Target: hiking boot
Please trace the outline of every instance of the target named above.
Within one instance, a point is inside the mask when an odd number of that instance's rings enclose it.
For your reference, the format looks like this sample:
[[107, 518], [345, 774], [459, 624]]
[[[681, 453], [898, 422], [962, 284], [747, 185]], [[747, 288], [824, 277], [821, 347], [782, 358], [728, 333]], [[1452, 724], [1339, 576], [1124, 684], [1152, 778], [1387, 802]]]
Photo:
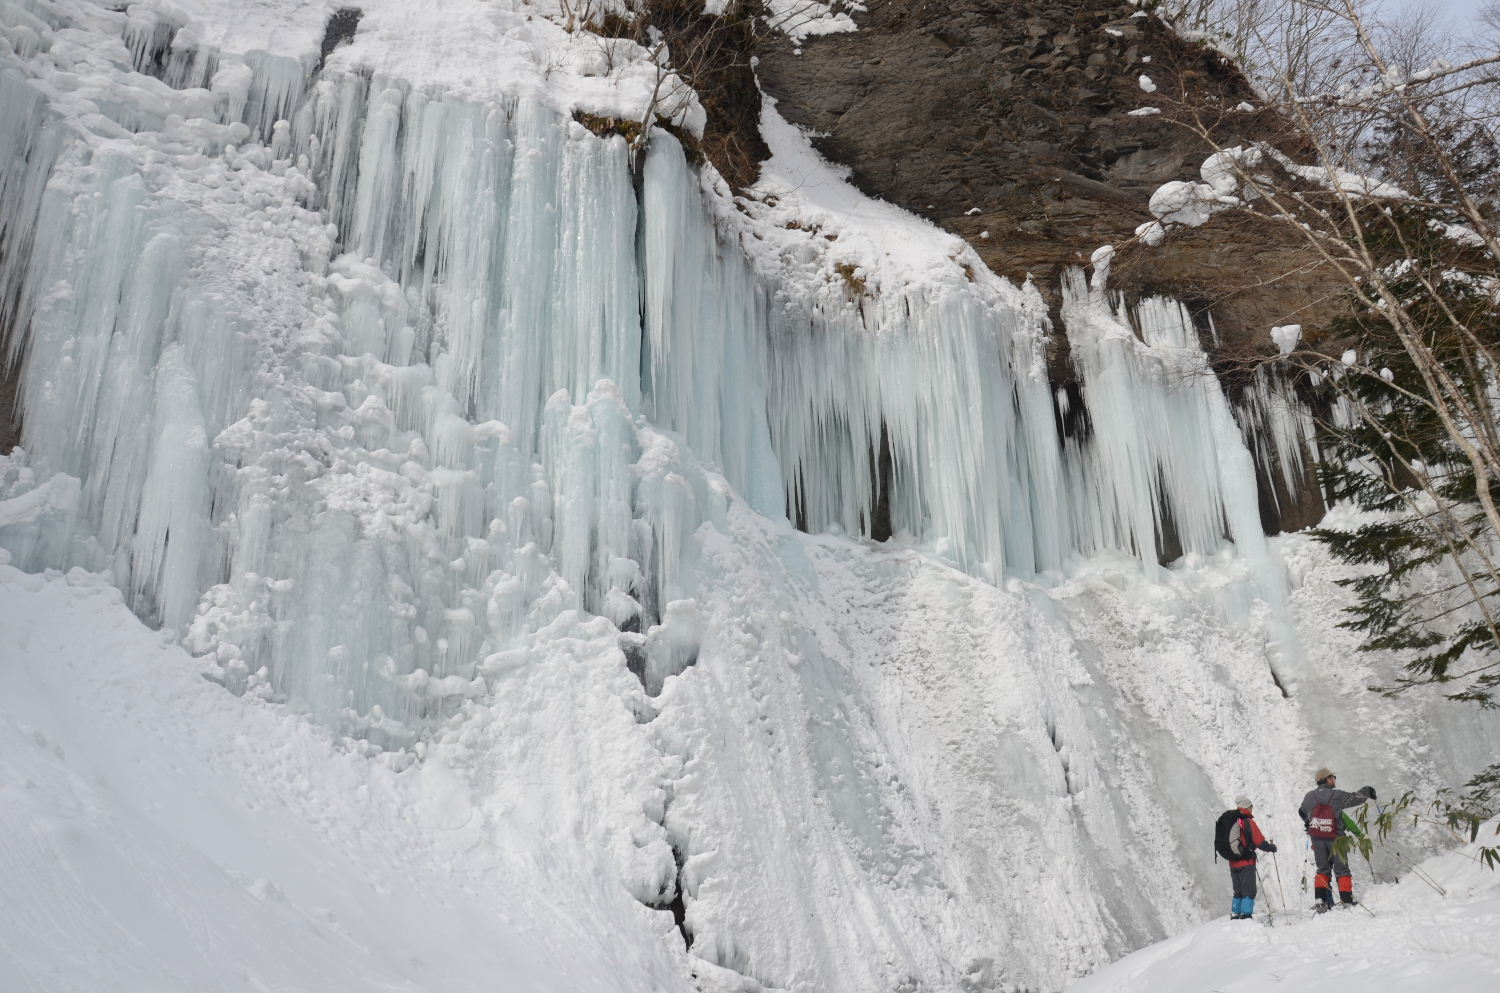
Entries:
[[1333, 903], [1325, 902], [1320, 901], [1313, 906], [1313, 912], [1316, 914], [1321, 914], [1333, 909]]

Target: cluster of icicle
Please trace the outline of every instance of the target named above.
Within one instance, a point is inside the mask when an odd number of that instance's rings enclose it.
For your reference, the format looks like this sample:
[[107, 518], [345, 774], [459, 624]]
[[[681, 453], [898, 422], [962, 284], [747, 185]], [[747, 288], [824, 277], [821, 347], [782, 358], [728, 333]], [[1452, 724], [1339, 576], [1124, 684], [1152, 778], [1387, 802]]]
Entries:
[[[560, 611], [583, 610], [609, 618], [633, 644], [655, 684], [682, 661], [667, 605], [692, 598], [695, 532], [737, 500], [810, 529], [868, 533], [876, 501], [888, 502], [892, 533], [984, 579], [1042, 576], [1110, 548], [1154, 564], [1169, 528], [1185, 551], [1210, 551], [1257, 530], [1252, 459], [1181, 305], [1157, 299], [1126, 315], [1101, 290], [1070, 282], [1065, 317], [1091, 430], [1078, 430], [1045, 378], [1046, 318], [994, 278], [912, 287], [856, 302], [802, 294], [743, 248], [752, 239], [710, 201], [721, 194], [663, 133], [637, 163], [620, 135], [600, 137], [531, 97], [481, 104], [358, 74], [317, 74], [296, 59], [205, 51], [174, 42], [175, 24], [119, 14], [117, 58], [70, 50], [67, 15], [46, 0], [0, 0], [0, 327], [11, 328], [7, 360], [21, 366], [28, 479], [64, 472], [83, 484], [75, 508], [0, 529], [0, 540], [27, 566], [110, 568], [144, 617], [181, 631], [192, 649], [214, 657], [232, 688], [296, 697], [321, 714], [382, 715], [398, 727], [476, 694]], [[1252, 436], [1263, 461], [1299, 473], [1301, 434], [1259, 418]], [[260, 252], [269, 276], [246, 275]]]

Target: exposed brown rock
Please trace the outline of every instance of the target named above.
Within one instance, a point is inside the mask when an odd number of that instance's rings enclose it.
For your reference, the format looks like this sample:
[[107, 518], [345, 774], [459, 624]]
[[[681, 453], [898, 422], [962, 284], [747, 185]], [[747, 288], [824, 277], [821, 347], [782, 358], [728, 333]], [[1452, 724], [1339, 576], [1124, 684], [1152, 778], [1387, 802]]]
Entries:
[[[1068, 266], [1084, 265], [1099, 245], [1117, 245], [1113, 284], [1133, 296], [1160, 292], [1211, 306], [1225, 350], [1238, 354], [1268, 351], [1271, 326], [1298, 321], [1313, 331], [1330, 316], [1334, 304], [1298, 236], [1250, 218], [1222, 215], [1205, 229], [1178, 232], [1157, 249], [1133, 241], [1134, 228], [1149, 219], [1148, 197], [1161, 183], [1193, 178], [1212, 147], [1177, 120], [1193, 114], [1223, 146], [1273, 137], [1287, 130], [1270, 112], [1234, 109], [1256, 98], [1238, 69], [1204, 46], [1185, 42], [1154, 18], [1122, 0], [869, 0], [856, 32], [807, 38], [800, 47], [766, 40], [759, 52], [758, 77], [787, 119], [825, 135], [816, 144], [830, 159], [848, 165], [861, 189], [913, 211], [968, 239], [995, 272], [1020, 280], [1031, 274], [1054, 304], [1059, 274]], [[1057, 355], [1054, 377], [1068, 379], [1065, 355]], [[1141, 107], [1163, 107], [1162, 115], [1132, 116]], [[1158, 89], [1146, 93], [1138, 80], [1148, 74]]]
[[[1203, 228], [1177, 230], [1159, 248], [1135, 240], [1134, 228], [1151, 219], [1149, 197], [1165, 181], [1199, 179], [1199, 165], [1217, 148], [1268, 139], [1298, 158], [1307, 149], [1275, 113], [1255, 107], [1254, 91], [1236, 66], [1205, 46], [1185, 41], [1154, 17], [1121, 0], [868, 0], [856, 33], [809, 37], [799, 45], [762, 37], [757, 75], [786, 118], [823, 136], [815, 142], [826, 157], [850, 167], [854, 184], [966, 238], [993, 270], [1019, 281], [1031, 276], [1057, 312], [1061, 272], [1087, 263], [1094, 248], [1116, 246], [1111, 283], [1132, 298], [1160, 293], [1182, 299], [1199, 314], [1212, 313], [1216, 335], [1203, 337], [1231, 394], [1248, 360], [1275, 352], [1268, 331], [1277, 324], [1301, 323], [1307, 340], [1316, 340], [1342, 304], [1339, 283], [1322, 274], [1303, 239], [1292, 230], [1243, 214], [1224, 212]], [[1310, 471], [1290, 493], [1273, 467], [1259, 466], [1262, 518], [1267, 533], [1304, 527], [1322, 517], [1323, 501]], [[1068, 387], [1074, 375], [1061, 334], [1050, 362], [1053, 381]], [[1169, 520], [1163, 524], [1164, 550], [1174, 543]], [[1131, 114], [1149, 106], [1161, 113]]]
[[741, 189], [756, 181], [760, 164], [770, 153], [760, 134], [761, 95], [752, 66], [756, 37], [750, 8], [733, 4], [723, 17], [705, 14], [703, 0], [644, 0], [639, 14], [631, 18], [609, 13], [594, 28], [606, 34], [631, 38], [645, 47], [653, 47], [655, 37], [665, 41], [674, 67], [698, 94], [707, 116], [702, 140], [679, 134], [692, 154], [705, 156], [734, 189]]

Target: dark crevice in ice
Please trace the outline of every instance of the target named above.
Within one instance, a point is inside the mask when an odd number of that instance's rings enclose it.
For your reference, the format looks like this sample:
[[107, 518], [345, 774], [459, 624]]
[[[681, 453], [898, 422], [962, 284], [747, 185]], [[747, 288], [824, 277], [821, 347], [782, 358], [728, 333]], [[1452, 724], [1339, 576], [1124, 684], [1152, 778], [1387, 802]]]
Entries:
[[805, 482], [803, 470], [800, 465], [795, 472], [794, 485], [792, 491], [788, 494], [787, 509], [787, 517], [798, 531], [809, 533]]
[[672, 913], [676, 926], [684, 941], [685, 948], [691, 950], [693, 943], [693, 935], [685, 920], [685, 904], [683, 894], [683, 869], [686, 860], [680, 848], [674, 844], [672, 850], [676, 871], [672, 897], [665, 907]]
[[1057, 754], [1061, 766], [1065, 788], [1070, 797], [1075, 794], [1074, 786], [1071, 775], [1071, 764], [1055, 720], [1049, 717], [1045, 721], [1045, 727], [1050, 741]]
[[871, 474], [873, 499], [868, 532], [871, 539], [877, 542], [887, 542], [893, 535], [890, 501], [893, 473], [893, 461], [887, 424], [882, 418], [878, 452], [871, 452]]
[[622, 638], [620, 647], [625, 656], [627, 668], [639, 681], [644, 689], [647, 684], [646, 670], [647, 656], [641, 639]]
[[[682, 937], [685, 949], [692, 949], [693, 936], [686, 922], [686, 911], [683, 890], [683, 871], [686, 859], [682, 846], [670, 836], [669, 830], [668, 839], [675, 869], [671, 878], [663, 882], [654, 899], [640, 901], [655, 910], [667, 910], [672, 914], [676, 928]], [[672, 803], [670, 785], [659, 821], [653, 815], [652, 820], [664, 828]]]
[[21, 440], [20, 373], [21, 365], [19, 361], [12, 367], [7, 364], [4, 357], [8, 344], [4, 329], [0, 329], [0, 455], [8, 454]]
[[[694, 647], [684, 655], [675, 657], [675, 653], [659, 646], [656, 667], [647, 663], [644, 673], [643, 685], [648, 696], [653, 699], [661, 695], [668, 678], [679, 675], [698, 663], [698, 649]], [[667, 652], [667, 658], [662, 660], [660, 652]]]
[[178, 24], [166, 19], [158, 19], [154, 23], [148, 36], [133, 38], [127, 37], [127, 43], [131, 46], [134, 70], [160, 80], [165, 79], [172, 42], [180, 28]]
[[[0, 299], [0, 455], [8, 454], [21, 440], [20, 382], [23, 356], [18, 346], [13, 362], [10, 358], [13, 343], [24, 343], [26, 339], [20, 313], [19, 290], [13, 299]], [[15, 252], [20, 255], [18, 248], [29, 250], [29, 245], [12, 247], [18, 238], [6, 239], [0, 228], [0, 272], [4, 272], [10, 253]]]
[[341, 7], [332, 14], [327, 22], [320, 49], [319, 57], [314, 70], [314, 75], [322, 70], [328, 57], [335, 49], [351, 40], [363, 15], [363, 10], [355, 7]]
[[[1080, 385], [1075, 379], [1057, 385], [1054, 395], [1054, 409], [1055, 425], [1060, 443], [1068, 439], [1083, 442], [1088, 440], [1093, 432], [1092, 422], [1083, 398]], [[1066, 400], [1066, 413], [1063, 409], [1055, 392], [1061, 392]]]
[[1160, 509], [1157, 525], [1157, 562], [1164, 567], [1183, 556], [1184, 550], [1173, 506], [1168, 495], [1170, 491], [1164, 473], [1159, 471], [1157, 481], [1157, 504]]

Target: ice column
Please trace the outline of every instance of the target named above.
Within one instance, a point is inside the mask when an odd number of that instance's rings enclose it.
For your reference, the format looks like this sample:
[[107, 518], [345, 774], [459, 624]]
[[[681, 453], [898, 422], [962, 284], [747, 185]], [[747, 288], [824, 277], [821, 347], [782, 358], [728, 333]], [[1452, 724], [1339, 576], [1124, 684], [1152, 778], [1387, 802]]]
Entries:
[[1271, 365], [1257, 366], [1252, 380], [1244, 389], [1234, 408], [1246, 443], [1253, 454], [1257, 465], [1271, 483], [1269, 496], [1279, 502], [1284, 495], [1299, 493], [1314, 470], [1312, 462], [1317, 452], [1316, 428], [1311, 411], [1298, 397], [1291, 380], [1275, 371]]
[[877, 494], [873, 469], [884, 431], [893, 461], [889, 500], [892, 530], [910, 540], [933, 541], [935, 550], [968, 571], [995, 580], [1006, 570], [1022, 575], [1061, 564], [1067, 526], [1053, 508], [1059, 469], [1051, 408], [1037, 359], [1043, 344], [1037, 320], [1013, 301], [965, 284], [909, 289], [859, 301], [786, 301], [772, 312], [770, 394], [774, 440], [792, 513], [815, 532], [834, 524], [851, 533], [866, 531]]
[[1158, 298], [1144, 300], [1128, 315], [1104, 300], [1104, 291], [1087, 287], [1080, 272], [1070, 272], [1064, 286], [1064, 319], [1094, 433], [1085, 441], [1070, 439], [1067, 465], [1080, 551], [1087, 555], [1109, 548], [1133, 551], [1149, 563], [1160, 554], [1164, 537], [1174, 532], [1185, 551], [1208, 552], [1228, 537], [1224, 504], [1226, 496], [1215, 447], [1210, 406], [1223, 402], [1215, 376], [1208, 367], [1190, 315], [1179, 302]]
[[1251, 599], [1261, 599], [1268, 609], [1266, 621], [1278, 650], [1268, 660], [1284, 693], [1293, 691], [1300, 652], [1291, 623], [1285, 569], [1271, 552], [1261, 529], [1254, 460], [1200, 343], [1192, 316], [1181, 302], [1160, 298], [1145, 299], [1128, 311], [1099, 287], [1089, 287], [1076, 269], [1065, 281], [1063, 313], [1093, 425], [1089, 439], [1068, 441], [1067, 468], [1080, 549], [1087, 555], [1110, 548], [1136, 551], [1148, 566], [1163, 552], [1162, 539], [1170, 528], [1184, 552], [1209, 553], [1232, 541], [1250, 573], [1239, 615], [1248, 616]]
[[[37, 228], [36, 223], [44, 189], [63, 141], [61, 127], [45, 124], [45, 103], [40, 94], [11, 70], [0, 68], [0, 334], [26, 325], [30, 309], [25, 278]], [[18, 360], [23, 338], [16, 333], [8, 339], [8, 354], [0, 354], [0, 361], [11, 366]]]
[[643, 387], [649, 397], [648, 412], [656, 423], [678, 433], [698, 456], [721, 467], [726, 477], [758, 512], [779, 517], [786, 511], [780, 472], [769, 434], [765, 385], [767, 379], [766, 294], [737, 244], [721, 239], [705, 207], [698, 172], [689, 167], [675, 138], [660, 131], [653, 136], [644, 171], [642, 228], [644, 348]]

